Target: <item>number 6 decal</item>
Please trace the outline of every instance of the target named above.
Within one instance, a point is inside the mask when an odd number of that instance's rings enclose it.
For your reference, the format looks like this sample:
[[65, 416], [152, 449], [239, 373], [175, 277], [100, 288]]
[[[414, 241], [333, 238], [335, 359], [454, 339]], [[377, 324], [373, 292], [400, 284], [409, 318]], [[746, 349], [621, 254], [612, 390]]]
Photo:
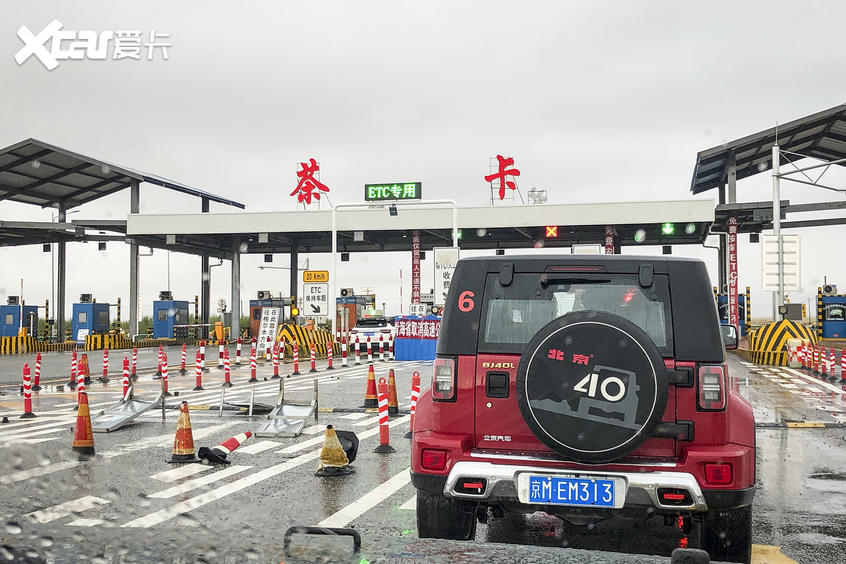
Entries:
[[474, 309], [475, 305], [473, 299], [475, 294], [471, 291], [464, 291], [459, 295], [458, 302], [458, 307], [460, 311], [464, 312], [468, 312]]

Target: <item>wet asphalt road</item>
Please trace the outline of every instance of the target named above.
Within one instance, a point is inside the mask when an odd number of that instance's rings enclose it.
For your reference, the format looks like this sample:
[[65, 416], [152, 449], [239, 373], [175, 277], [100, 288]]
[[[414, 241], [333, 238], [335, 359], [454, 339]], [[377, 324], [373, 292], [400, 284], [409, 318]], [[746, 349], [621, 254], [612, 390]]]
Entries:
[[[148, 412], [135, 424], [109, 434], [95, 434], [97, 456], [81, 464], [71, 452], [75, 394], [44, 392], [34, 399], [35, 421], [18, 420], [22, 401], [12, 386], [0, 401], [0, 415], [8, 414], [11, 422], [0, 428], [0, 512], [5, 520], [0, 557], [65, 562], [201, 561], [216, 562], [280, 562], [284, 535], [289, 526], [325, 524], [354, 527], [364, 537], [361, 555], [350, 558], [348, 540], [294, 536], [291, 546], [303, 561], [440, 562], [663, 562], [678, 540], [673, 529], [651, 521], [634, 523], [608, 520], [593, 526], [573, 527], [540, 513], [522, 520], [497, 520], [478, 527], [476, 541], [466, 543], [417, 539], [412, 487], [407, 474], [411, 441], [402, 437], [409, 425], [407, 416], [392, 418], [391, 441], [397, 452], [385, 456], [372, 453], [379, 440], [375, 413], [320, 412], [319, 423], [307, 422], [304, 434], [295, 439], [253, 438], [231, 456], [232, 464], [227, 468], [191, 467], [179, 478], [168, 463], [177, 419], [176, 410]], [[798, 562], [846, 562], [846, 429], [774, 427], [785, 422], [844, 422], [846, 416], [845, 389], [782, 369], [751, 369], [731, 356], [731, 372], [741, 392], [752, 401], [758, 420], [758, 485], [754, 513], [755, 561], [776, 562], [762, 545], [773, 545]], [[321, 407], [356, 409], [362, 404], [366, 366], [331, 372], [321, 371], [296, 377], [285, 380], [287, 399], [310, 400], [314, 377], [319, 381]], [[313, 476], [325, 424], [355, 431], [362, 440], [354, 475], [324, 480]], [[243, 431], [256, 429], [264, 419], [231, 411], [191, 410], [195, 446], [212, 446]], [[174, 405], [183, 397], [196, 407], [219, 402], [221, 373], [213, 367], [205, 376], [206, 392], [192, 392], [194, 376], [179, 377], [171, 367], [170, 388], [181, 396], [167, 400]], [[427, 382], [430, 363], [376, 363], [377, 378], [390, 366], [396, 369], [400, 409], [407, 408], [411, 373], [418, 369]], [[121, 386], [115, 377], [109, 385], [93, 384], [90, 397], [93, 414], [115, 402]], [[268, 366], [261, 366], [255, 401], [272, 404], [279, 388]], [[65, 352], [45, 357], [44, 380], [66, 378]], [[235, 385], [227, 394], [227, 401], [248, 401], [247, 367], [232, 372]], [[159, 386], [149, 370], [140, 373], [139, 397], [152, 397]], [[21, 357], [5, 357], [0, 362], [3, 379], [21, 363]], [[142, 365], [152, 369], [156, 352], [152, 349]], [[92, 353], [92, 371], [99, 367], [102, 353]], [[171, 365], [178, 362], [178, 347], [168, 355]], [[290, 373], [288, 363], [279, 372]]]

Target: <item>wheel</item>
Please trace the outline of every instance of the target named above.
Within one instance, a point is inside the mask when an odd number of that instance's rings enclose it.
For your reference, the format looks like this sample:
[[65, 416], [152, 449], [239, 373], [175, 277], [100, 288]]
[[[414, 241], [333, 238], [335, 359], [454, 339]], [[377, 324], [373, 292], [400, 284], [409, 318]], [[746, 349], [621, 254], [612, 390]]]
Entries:
[[526, 346], [518, 367], [516, 386], [518, 405], [524, 420], [536, 437], [557, 453], [576, 461], [588, 463], [606, 463], [622, 458], [648, 439], [665, 412], [668, 393], [666, 369], [660, 351], [646, 332], [630, 321], [618, 315], [599, 311], [584, 311], [565, 315], [554, 320], [539, 330]]
[[700, 545], [702, 549], [708, 552], [712, 561], [720, 561], [749, 563], [751, 558], [752, 512], [751, 505], [743, 508], [724, 511], [715, 511], [707, 513], [701, 525], [700, 540]]
[[436, 538], [456, 540], [474, 540], [476, 531], [476, 523], [475, 504], [471, 504], [440, 495], [432, 495], [417, 491], [417, 525], [419, 538]]

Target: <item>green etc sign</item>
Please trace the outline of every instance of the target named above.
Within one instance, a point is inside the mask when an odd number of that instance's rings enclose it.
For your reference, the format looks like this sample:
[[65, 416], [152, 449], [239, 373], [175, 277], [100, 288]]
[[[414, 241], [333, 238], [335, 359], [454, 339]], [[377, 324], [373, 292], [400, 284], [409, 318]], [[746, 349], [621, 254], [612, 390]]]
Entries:
[[365, 184], [365, 201], [404, 200], [418, 200], [422, 198], [422, 182], [411, 182], [408, 183]]

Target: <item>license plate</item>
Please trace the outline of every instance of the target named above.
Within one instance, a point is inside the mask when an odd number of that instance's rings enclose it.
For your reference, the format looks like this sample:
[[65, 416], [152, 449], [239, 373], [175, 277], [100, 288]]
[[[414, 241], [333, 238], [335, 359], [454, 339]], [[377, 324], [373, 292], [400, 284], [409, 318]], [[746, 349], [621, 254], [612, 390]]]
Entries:
[[605, 507], [612, 508], [617, 507], [617, 492], [614, 479], [571, 477], [556, 476], [528, 475], [527, 491], [528, 503], [579, 506]]

